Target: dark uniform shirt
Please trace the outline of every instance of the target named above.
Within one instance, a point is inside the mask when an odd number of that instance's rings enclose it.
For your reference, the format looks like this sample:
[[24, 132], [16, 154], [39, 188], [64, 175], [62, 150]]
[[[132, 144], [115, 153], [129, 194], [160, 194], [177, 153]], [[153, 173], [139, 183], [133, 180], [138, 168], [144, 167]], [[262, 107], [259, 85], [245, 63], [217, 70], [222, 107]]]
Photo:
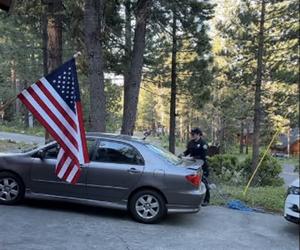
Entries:
[[189, 155], [195, 159], [200, 159], [204, 161], [204, 164], [202, 168], [203, 170], [204, 175], [208, 176], [209, 172], [208, 171], [207, 161], [206, 157], [208, 146], [206, 142], [201, 138], [198, 140], [192, 140], [188, 143], [186, 151], [183, 152], [184, 156], [185, 156]]

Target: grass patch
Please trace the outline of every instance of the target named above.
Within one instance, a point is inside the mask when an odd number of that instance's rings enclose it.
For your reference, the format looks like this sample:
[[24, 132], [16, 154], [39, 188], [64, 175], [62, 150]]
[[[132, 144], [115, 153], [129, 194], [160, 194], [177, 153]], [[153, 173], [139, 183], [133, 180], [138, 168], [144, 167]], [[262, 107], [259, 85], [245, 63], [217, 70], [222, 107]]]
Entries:
[[281, 158], [277, 157], [276, 159], [283, 165], [287, 164], [296, 166], [297, 165], [299, 164], [299, 157], [292, 156], [288, 158]]
[[[217, 186], [218, 190], [211, 190], [211, 205], [225, 205], [228, 201], [237, 199], [242, 201], [246, 203], [249, 207], [261, 209], [268, 211], [281, 213], [283, 212], [286, 190], [284, 187], [272, 187], [268, 186], [264, 187], [250, 187], [245, 197], [243, 193], [245, 187], [241, 186], [231, 186], [223, 185], [221, 186]], [[222, 197], [219, 195], [218, 191], [221, 193]]]
[[0, 131], [6, 132], [17, 133], [32, 135], [39, 136], [44, 136], [45, 132], [45, 129], [41, 127], [25, 128], [12, 124], [1, 124], [0, 127]]

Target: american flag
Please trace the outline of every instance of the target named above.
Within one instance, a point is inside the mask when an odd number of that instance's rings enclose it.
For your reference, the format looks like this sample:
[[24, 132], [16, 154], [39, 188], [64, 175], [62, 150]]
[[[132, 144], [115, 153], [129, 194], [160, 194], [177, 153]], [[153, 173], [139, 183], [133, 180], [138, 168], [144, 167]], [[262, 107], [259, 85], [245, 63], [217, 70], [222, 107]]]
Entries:
[[46, 128], [49, 133], [60, 145], [55, 172], [58, 177], [70, 183], [75, 184], [79, 179], [81, 170], [79, 165], [88, 163], [89, 159], [87, 149], [85, 133], [83, 122], [82, 109], [80, 101], [80, 94], [76, 68], [75, 59], [73, 58], [45, 77], [42, 78], [34, 84], [20, 93], [18, 97], [22, 102], [42, 125]]

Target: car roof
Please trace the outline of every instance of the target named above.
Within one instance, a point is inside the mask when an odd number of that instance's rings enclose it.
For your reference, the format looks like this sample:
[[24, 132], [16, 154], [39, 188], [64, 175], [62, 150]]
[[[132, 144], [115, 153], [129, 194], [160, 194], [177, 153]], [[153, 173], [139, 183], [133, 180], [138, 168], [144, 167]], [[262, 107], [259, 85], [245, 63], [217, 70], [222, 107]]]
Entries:
[[137, 143], [148, 144], [142, 138], [133, 136], [118, 134], [111, 133], [93, 132], [87, 132], [86, 135], [88, 137], [94, 137], [101, 138], [114, 139], [126, 141], [139, 142]]

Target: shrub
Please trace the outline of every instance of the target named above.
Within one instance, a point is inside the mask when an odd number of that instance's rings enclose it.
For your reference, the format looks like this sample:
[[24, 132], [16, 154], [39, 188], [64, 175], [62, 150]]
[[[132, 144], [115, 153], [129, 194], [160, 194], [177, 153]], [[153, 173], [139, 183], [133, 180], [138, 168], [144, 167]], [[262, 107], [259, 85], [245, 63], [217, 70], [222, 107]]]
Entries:
[[[268, 186], [282, 186], [284, 183], [283, 179], [278, 175], [282, 172], [282, 168], [280, 164], [275, 158], [268, 154], [267, 154], [264, 159], [262, 163], [257, 171], [253, 181], [251, 185]], [[252, 174], [251, 163], [252, 159], [249, 157], [245, 159], [245, 161], [240, 164], [241, 169], [244, 176], [248, 181], [251, 176]], [[262, 154], [259, 156], [262, 157]]]
[[222, 154], [224, 155], [216, 155], [212, 157], [209, 157], [208, 160], [209, 168], [211, 172], [213, 177], [215, 177], [218, 181], [225, 182], [239, 183], [243, 182], [243, 177], [241, 173], [241, 169], [239, 164], [238, 159], [236, 156], [227, 154]]

